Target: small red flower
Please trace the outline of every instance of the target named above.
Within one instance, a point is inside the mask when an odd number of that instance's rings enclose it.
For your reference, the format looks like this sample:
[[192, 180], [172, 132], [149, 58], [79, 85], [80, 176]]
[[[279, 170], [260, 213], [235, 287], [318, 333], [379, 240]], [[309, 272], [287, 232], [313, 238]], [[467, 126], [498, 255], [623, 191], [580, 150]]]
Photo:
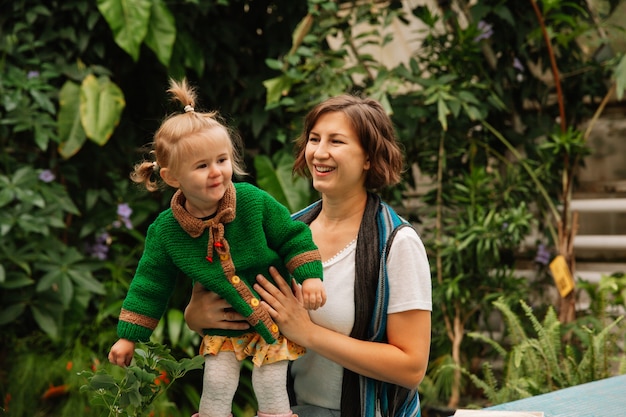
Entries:
[[170, 383], [170, 379], [165, 371], [161, 371], [159, 376], [157, 378], [156, 377], [154, 382], [156, 385], [160, 385], [162, 383], [166, 385]]
[[55, 386], [51, 384], [49, 388], [46, 390], [42, 396], [42, 399], [48, 399], [58, 397], [63, 395], [69, 392], [69, 386], [65, 384], [57, 386]]
[[66, 365], [66, 370], [69, 371], [72, 369], [73, 365], [74, 364], [70, 361], [68, 361]]

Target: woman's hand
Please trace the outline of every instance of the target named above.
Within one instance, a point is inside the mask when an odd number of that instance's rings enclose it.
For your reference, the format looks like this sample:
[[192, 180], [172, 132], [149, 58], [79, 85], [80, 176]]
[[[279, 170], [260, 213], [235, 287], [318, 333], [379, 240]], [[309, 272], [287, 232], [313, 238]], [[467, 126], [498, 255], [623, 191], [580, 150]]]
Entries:
[[190, 329], [202, 335], [204, 329], [247, 330], [250, 326], [242, 315], [233, 310], [231, 305], [217, 294], [213, 292], [206, 290], [200, 283], [196, 283], [193, 288], [190, 301], [185, 309], [184, 315], [186, 323]]
[[275, 267], [270, 267], [270, 274], [276, 284], [274, 285], [262, 275], [257, 275], [257, 284], [254, 285], [254, 289], [258, 292], [262, 299], [263, 304], [278, 325], [281, 333], [290, 340], [302, 346], [307, 347], [308, 341], [308, 337], [314, 333], [313, 327], [317, 327], [311, 320], [307, 311], [303, 305], [302, 289], [294, 280], [291, 288]]
[[387, 325], [388, 343], [373, 342], [357, 339], [323, 327], [311, 321], [308, 311], [303, 307], [300, 287], [294, 281], [293, 290], [275, 269], [271, 267], [270, 274], [276, 283], [275, 286], [261, 275], [257, 275], [257, 283], [254, 287], [263, 299], [263, 304], [279, 327], [281, 333], [290, 340], [325, 357], [358, 374], [375, 379], [400, 385], [412, 389], [418, 386], [424, 376], [428, 362], [430, 343], [431, 321], [431, 312], [424, 310], [409, 310], [404, 312], [389, 314]]

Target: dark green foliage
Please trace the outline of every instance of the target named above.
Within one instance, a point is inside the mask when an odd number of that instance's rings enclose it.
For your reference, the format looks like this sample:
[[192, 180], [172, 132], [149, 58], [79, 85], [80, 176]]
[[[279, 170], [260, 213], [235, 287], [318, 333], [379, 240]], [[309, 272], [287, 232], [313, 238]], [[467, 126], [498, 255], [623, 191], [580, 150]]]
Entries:
[[149, 343], [147, 344], [138, 344], [134, 356], [134, 362], [123, 370], [112, 365], [103, 366], [95, 372], [84, 371], [79, 374], [87, 379], [88, 383], [81, 387], [81, 392], [88, 392], [92, 403], [98, 409], [103, 409], [102, 416], [145, 416], [156, 410], [160, 412], [167, 411], [175, 408], [174, 404], [164, 402], [166, 391], [173, 385], [175, 381], [185, 376], [190, 371], [201, 370], [205, 359], [199, 355], [193, 357], [177, 360], [170, 354], [170, 350], [159, 344]]

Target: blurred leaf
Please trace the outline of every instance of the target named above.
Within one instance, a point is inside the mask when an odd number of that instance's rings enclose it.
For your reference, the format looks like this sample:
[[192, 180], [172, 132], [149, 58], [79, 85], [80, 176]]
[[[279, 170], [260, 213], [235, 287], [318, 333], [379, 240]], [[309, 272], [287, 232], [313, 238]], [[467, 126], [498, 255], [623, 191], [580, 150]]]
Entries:
[[151, 11], [147, 34], [145, 40], [146, 45], [154, 52], [164, 67], [168, 67], [171, 59], [172, 51], [176, 37], [176, 27], [174, 18], [165, 4], [162, 0], [154, 0]]
[[108, 77], [103, 77], [97, 78], [92, 75], [88, 75], [83, 81], [81, 88], [81, 121], [84, 129], [89, 139], [100, 145], [104, 145], [108, 141], [119, 121], [123, 110], [125, 106], [125, 101], [123, 93], [118, 86], [111, 82]]
[[25, 309], [25, 303], [17, 303], [7, 306], [3, 306], [0, 310], [0, 326], [11, 323], [21, 315], [22, 315]]
[[34, 318], [41, 330], [43, 330], [50, 338], [55, 339], [59, 336], [59, 328], [57, 322], [54, 317], [51, 311], [39, 305], [31, 305], [30, 308]]
[[99, 9], [112, 31], [114, 36], [115, 42], [136, 61], [139, 57], [140, 47], [147, 34], [152, 6], [152, 1], [148, 0], [135, 0], [131, 1], [121, 0], [98, 0], [97, 4]]
[[186, 326], [183, 314], [180, 310], [174, 309], [169, 309], [167, 315], [168, 335], [172, 343], [173, 347], [177, 346], [180, 340], [181, 335], [183, 326], [187, 327]]
[[58, 148], [59, 152], [63, 158], [68, 159], [77, 153], [83, 145], [87, 138], [81, 123], [80, 112], [80, 86], [72, 81], [66, 81], [59, 94], [59, 110], [57, 118], [57, 124], [60, 143]]
[[269, 193], [281, 203], [287, 207], [292, 213], [307, 206], [310, 201], [310, 188], [308, 180], [300, 177], [294, 177], [292, 173], [293, 159], [289, 154], [282, 152], [274, 156], [275, 166], [267, 155], [257, 155], [254, 160], [255, 168], [257, 172], [257, 181], [260, 187]]
[[272, 105], [278, 102], [282, 96], [288, 92], [292, 85], [292, 80], [285, 76], [279, 76], [274, 78], [263, 81], [263, 85], [264, 85], [267, 91], [267, 95], [266, 104], [268, 106]]

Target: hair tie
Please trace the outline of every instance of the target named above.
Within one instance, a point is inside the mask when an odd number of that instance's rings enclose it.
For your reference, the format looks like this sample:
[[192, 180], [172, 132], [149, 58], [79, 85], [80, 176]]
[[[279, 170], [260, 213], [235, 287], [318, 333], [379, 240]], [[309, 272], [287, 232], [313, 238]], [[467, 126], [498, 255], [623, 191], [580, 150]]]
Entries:
[[157, 170], [158, 166], [157, 162], [155, 160], [154, 162], [153, 160], [152, 165], [153, 170]]
[[194, 111], [194, 107], [190, 105], [186, 105], [184, 108], [184, 111], [187, 112], [192, 112]]

